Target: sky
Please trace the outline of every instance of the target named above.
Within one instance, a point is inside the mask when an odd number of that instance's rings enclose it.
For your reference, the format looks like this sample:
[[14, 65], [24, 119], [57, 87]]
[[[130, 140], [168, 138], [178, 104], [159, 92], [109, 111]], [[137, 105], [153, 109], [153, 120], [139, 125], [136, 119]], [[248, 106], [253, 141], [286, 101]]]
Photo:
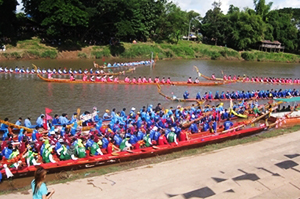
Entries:
[[[199, 13], [200, 13], [201, 17], [204, 17], [206, 12], [210, 9], [212, 8], [212, 4], [215, 0], [173, 0], [173, 2], [180, 6], [182, 10], [188, 11], [193, 10]], [[219, 0], [222, 4], [221, 8], [222, 8], [223, 13], [226, 14], [228, 10], [228, 9], [231, 4], [242, 9], [246, 7], [252, 8], [253, 9], [254, 7], [253, 0]], [[272, 9], [278, 9], [286, 7], [300, 8], [300, 0], [272, 0], [273, 4]], [[22, 8], [21, 1], [22, 0], [18, 0], [19, 4], [20, 4], [17, 8], [17, 12], [20, 12]], [[271, 0], [266, 0], [267, 4]]]
[[[204, 17], [206, 12], [210, 9], [212, 8], [212, 4], [215, 0], [173, 0], [173, 2], [180, 6], [182, 10], [188, 11], [193, 10], [199, 13], [200, 13], [201, 17]], [[231, 4], [242, 9], [246, 7], [248, 7], [254, 9], [254, 5], [253, 0], [220, 0], [221, 4], [222, 2], [221, 8], [224, 14], [226, 14], [228, 10], [228, 9]], [[272, 9], [278, 9], [286, 7], [300, 8], [300, 0], [275, 0], [269, 1], [271, 0], [266, 0], [266, 3], [273, 2]]]

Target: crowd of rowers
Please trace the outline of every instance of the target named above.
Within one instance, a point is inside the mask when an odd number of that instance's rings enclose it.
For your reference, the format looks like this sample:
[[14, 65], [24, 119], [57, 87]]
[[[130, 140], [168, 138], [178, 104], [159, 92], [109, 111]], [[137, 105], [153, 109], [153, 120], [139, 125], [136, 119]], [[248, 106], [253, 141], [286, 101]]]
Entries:
[[[102, 117], [99, 116], [99, 111], [94, 107], [92, 113], [87, 111], [78, 118], [85, 118], [83, 125], [92, 124], [90, 131], [82, 131], [77, 125], [76, 119], [78, 113], [74, 113], [70, 121], [66, 113], [61, 116], [55, 115], [52, 121], [47, 121], [48, 127], [45, 127], [44, 114], [39, 117], [44, 124], [37, 124], [31, 135], [27, 134], [22, 128], [18, 135], [14, 135], [7, 124], [1, 124], [1, 130], [9, 132], [3, 135], [0, 154], [1, 159], [7, 160], [18, 159], [13, 163], [12, 167], [19, 168], [21, 161], [18, 160], [21, 157], [25, 158], [27, 166], [43, 163], [56, 162], [62, 160], [67, 160], [107, 154], [111, 154], [115, 151], [127, 151], [134, 149], [159, 145], [177, 145], [179, 142], [187, 140], [189, 134], [196, 134], [202, 132], [213, 133], [217, 133], [218, 128], [230, 129], [233, 125], [231, 112], [223, 107], [223, 102], [216, 106], [211, 106], [207, 105], [201, 108], [193, 105], [187, 108], [179, 107], [162, 110], [160, 103], [154, 109], [152, 105], [142, 107], [138, 112], [134, 107], [126, 114], [126, 107], [120, 112], [106, 110]], [[256, 100], [250, 101], [243, 101], [239, 103], [234, 103], [233, 108], [236, 112], [241, 113], [249, 112], [258, 114], [261, 110]], [[39, 127], [43, 127], [48, 129], [44, 135], [38, 132]], [[66, 124], [70, 124], [73, 122], [72, 128], [67, 128]], [[103, 121], [110, 120], [106, 123]]]
[[[228, 81], [232, 80], [234, 81], [239, 80], [244, 82], [248, 82], [267, 83], [285, 83], [296, 84], [300, 84], [300, 78], [287, 78], [269, 77], [261, 77], [255, 76], [257, 77], [251, 76], [253, 77], [245, 76], [245, 74], [242, 78], [239, 74], [238, 76], [234, 75], [233, 76], [229, 75], [227, 76], [226, 74], [222, 76], [224, 81]], [[212, 79], [216, 79], [215, 75], [213, 74], [211, 75]]]
[[[41, 69], [39, 68], [36, 70], [33, 68], [30, 69], [29, 67], [25, 68], [24, 66], [20, 67], [16, 66], [15, 68], [11, 68], [5, 67], [0, 66], [0, 73], [17, 73], [32, 74], [36, 73], [43, 74], [53, 74], [64, 75], [75, 74], [73, 75], [80, 74], [101, 74], [106, 73], [102, 70], [96, 69], [94, 72], [93, 68], [89, 69], [90, 70], [86, 69], [82, 70], [81, 68], [78, 70], [72, 70], [72, 68], [69, 69], [65, 68], [62, 69], [61, 67], [57, 69], [56, 68], [52, 69]], [[105, 68], [127, 67], [133, 67], [143, 65], [147, 65], [151, 64], [151, 63], [150, 59], [146, 61], [129, 62], [123, 63], [118, 63], [116, 62], [112, 64], [108, 63], [106, 67]]]
[[[152, 77], [147, 78], [146, 76], [143, 77], [139, 76], [138, 78], [134, 77], [132, 78], [128, 76], [127, 75], [124, 79], [125, 84], [126, 83], [137, 84], [149, 83], [166, 84], [173, 84], [170, 77], [166, 78], [164, 77], [163, 76], [161, 80], [158, 76], [153, 79], [152, 78]], [[119, 78], [118, 77], [114, 77], [111, 75], [100, 75], [102, 74], [92, 75], [84, 74], [82, 78], [82, 81], [101, 82], [115, 82], [115, 83], [119, 82]], [[194, 81], [193, 81], [191, 77], [189, 77], [186, 83], [189, 84], [195, 83], [196, 84], [200, 82], [197, 76]], [[73, 74], [70, 75], [70, 80], [75, 82], [75, 78]], [[49, 73], [48, 75], [48, 79], [51, 79], [52, 77]]]
[[[197, 93], [195, 99], [200, 100], [213, 100], [232, 99], [236, 100], [249, 99], [264, 99], [283, 98], [300, 96], [300, 92], [294, 88], [295, 89], [279, 89], [263, 90], [243, 91], [232, 91], [230, 94], [230, 91], [222, 91], [220, 94], [217, 90], [214, 96], [211, 91], [207, 92], [206, 91], [202, 97], [200, 92]], [[184, 100], [185, 99], [189, 99], [189, 95], [188, 91], [185, 91], [183, 95]], [[175, 96], [173, 96], [174, 99], [178, 98]]]

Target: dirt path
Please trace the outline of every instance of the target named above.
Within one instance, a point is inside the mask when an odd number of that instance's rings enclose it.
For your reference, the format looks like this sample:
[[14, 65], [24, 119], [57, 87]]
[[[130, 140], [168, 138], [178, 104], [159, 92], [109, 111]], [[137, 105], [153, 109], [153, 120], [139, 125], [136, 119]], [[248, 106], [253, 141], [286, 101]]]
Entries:
[[[265, 199], [272, 198], [300, 198], [300, 153], [300, 131], [298, 132], [264, 140], [260, 142], [232, 147], [227, 148], [210, 153], [190, 157], [182, 158], [153, 165], [149, 165], [134, 169], [102, 176], [83, 179], [79, 179], [75, 181], [62, 184], [51, 185], [50, 188], [54, 188], [56, 192], [52, 199], [74, 198], [72, 199], [93, 198], [145, 198], [174, 199], [207, 198], [215, 199], [216, 198], [244, 199], [249, 198], [257, 199], [261, 198]], [[30, 198], [31, 190], [20, 193], [1, 196], [1, 199], [9, 199], [13, 198], [17, 199]]]

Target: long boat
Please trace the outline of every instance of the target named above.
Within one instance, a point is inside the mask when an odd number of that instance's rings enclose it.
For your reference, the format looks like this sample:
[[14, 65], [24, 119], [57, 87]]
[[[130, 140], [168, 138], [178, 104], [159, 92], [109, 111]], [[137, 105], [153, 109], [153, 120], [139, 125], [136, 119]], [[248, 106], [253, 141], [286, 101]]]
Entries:
[[[77, 79], [73, 81], [72, 81], [69, 79], [54, 78], [50, 79], [46, 78], [39, 74], [36, 75], [42, 80], [47, 82], [66, 83], [73, 83], [95, 84], [119, 84], [138, 85], [154, 85], [158, 84], [153, 82], [151, 83], [138, 83], [126, 82], [123, 80], [118, 80], [118, 82], [110, 82], [92, 81], [85, 81]], [[223, 85], [224, 83], [225, 82], [220, 82], [204, 81], [197, 83], [189, 83], [182, 81], [174, 81], [170, 83], [172, 84], [168, 84], [166, 83], [164, 84], [160, 82], [159, 84], [164, 85], [186, 86], [214, 86]]]
[[254, 100], [271, 100], [274, 98], [255, 98], [255, 97], [247, 99], [226, 99], [228, 98], [222, 99], [207, 99], [209, 100], [202, 98], [203, 99], [190, 98], [186, 99], [182, 98], [172, 97], [165, 94], [161, 91], [161, 87], [162, 86], [158, 85], [157, 86], [158, 93], [166, 99], [171, 101], [178, 102], [197, 102], [199, 105], [199, 103], [212, 102], [221, 102], [233, 100], [234, 101], [240, 101], [245, 100], [249, 101]]
[[[214, 81], [220, 81], [228, 83], [234, 83], [238, 82], [245, 83], [253, 83], [264, 84], [281, 85], [298, 85], [300, 84], [300, 80], [298, 83], [292, 82], [288, 83], [278, 82], [260, 81], [254, 81], [248, 80], [248, 81], [244, 78], [237, 79], [235, 80], [224, 80], [221, 78], [214, 78], [206, 76], [199, 72], [199, 69], [198, 72], [199, 77], [202, 77], [207, 80]], [[198, 69], [195, 65], [194, 67]]]
[[[55, 163], [44, 163], [40, 165], [42, 167], [48, 170], [49, 173], [58, 172], [64, 170], [88, 168], [95, 166], [106, 165], [114, 163], [129, 161], [144, 158], [150, 157], [158, 155], [165, 154], [185, 149], [194, 148], [216, 143], [223, 142], [230, 139], [235, 139], [255, 134], [260, 132], [264, 130], [266, 126], [261, 126], [257, 127], [252, 127], [247, 129], [237, 130], [232, 129], [228, 131], [224, 131], [217, 134], [207, 133], [200, 133], [191, 135], [189, 140], [185, 141], [179, 141], [177, 146], [175, 143], [168, 145], [163, 145], [144, 148], [136, 149], [130, 151], [118, 152], [110, 154], [106, 154], [102, 156], [93, 156], [82, 158], [75, 160], [58, 161]], [[23, 167], [18, 170], [14, 169], [11, 169], [12, 174], [16, 177], [30, 176], [33, 175], [37, 167], [33, 166]], [[3, 169], [0, 171], [5, 175], [5, 170]]]

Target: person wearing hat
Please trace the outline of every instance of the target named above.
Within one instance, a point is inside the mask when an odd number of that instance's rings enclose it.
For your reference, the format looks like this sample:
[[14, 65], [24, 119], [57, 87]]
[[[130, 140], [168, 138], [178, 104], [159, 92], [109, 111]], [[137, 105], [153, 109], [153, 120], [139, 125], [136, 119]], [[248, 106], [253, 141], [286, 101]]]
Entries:
[[184, 100], [185, 99], [189, 99], [189, 95], [188, 91], [185, 91], [183, 95]]
[[78, 158], [82, 158], [86, 157], [86, 150], [84, 144], [84, 140], [80, 139], [78, 139], [77, 142], [76, 147], [75, 145], [76, 153]]
[[107, 108], [105, 112], [103, 115], [103, 120], [107, 120], [105, 121], [110, 120], [111, 120], [111, 118], [108, 113], [110, 112]]
[[42, 163], [39, 163], [37, 162], [38, 158], [38, 153], [37, 153], [35, 148], [33, 148], [29, 147], [27, 152], [22, 156], [26, 158], [25, 159], [27, 166], [28, 167], [32, 165], [37, 166], [41, 164]]
[[144, 136], [143, 139], [144, 143], [145, 141], [145, 146], [148, 147], [152, 146], [152, 142], [150, 136], [150, 131], [148, 130]]
[[169, 143], [176, 143], [174, 144], [178, 145], [177, 138], [177, 134], [176, 136], [174, 127], [171, 127], [170, 131], [167, 135], [167, 140], [168, 138]]
[[120, 145], [120, 150], [122, 151], [126, 151], [130, 150], [132, 146], [129, 142], [130, 138], [130, 136], [126, 136], [122, 141]]
[[53, 158], [52, 154], [53, 148], [54, 147], [49, 144], [46, 144], [42, 154], [42, 158], [44, 163], [51, 163], [49, 162], [53, 163], [57, 163], [56, 162]]

